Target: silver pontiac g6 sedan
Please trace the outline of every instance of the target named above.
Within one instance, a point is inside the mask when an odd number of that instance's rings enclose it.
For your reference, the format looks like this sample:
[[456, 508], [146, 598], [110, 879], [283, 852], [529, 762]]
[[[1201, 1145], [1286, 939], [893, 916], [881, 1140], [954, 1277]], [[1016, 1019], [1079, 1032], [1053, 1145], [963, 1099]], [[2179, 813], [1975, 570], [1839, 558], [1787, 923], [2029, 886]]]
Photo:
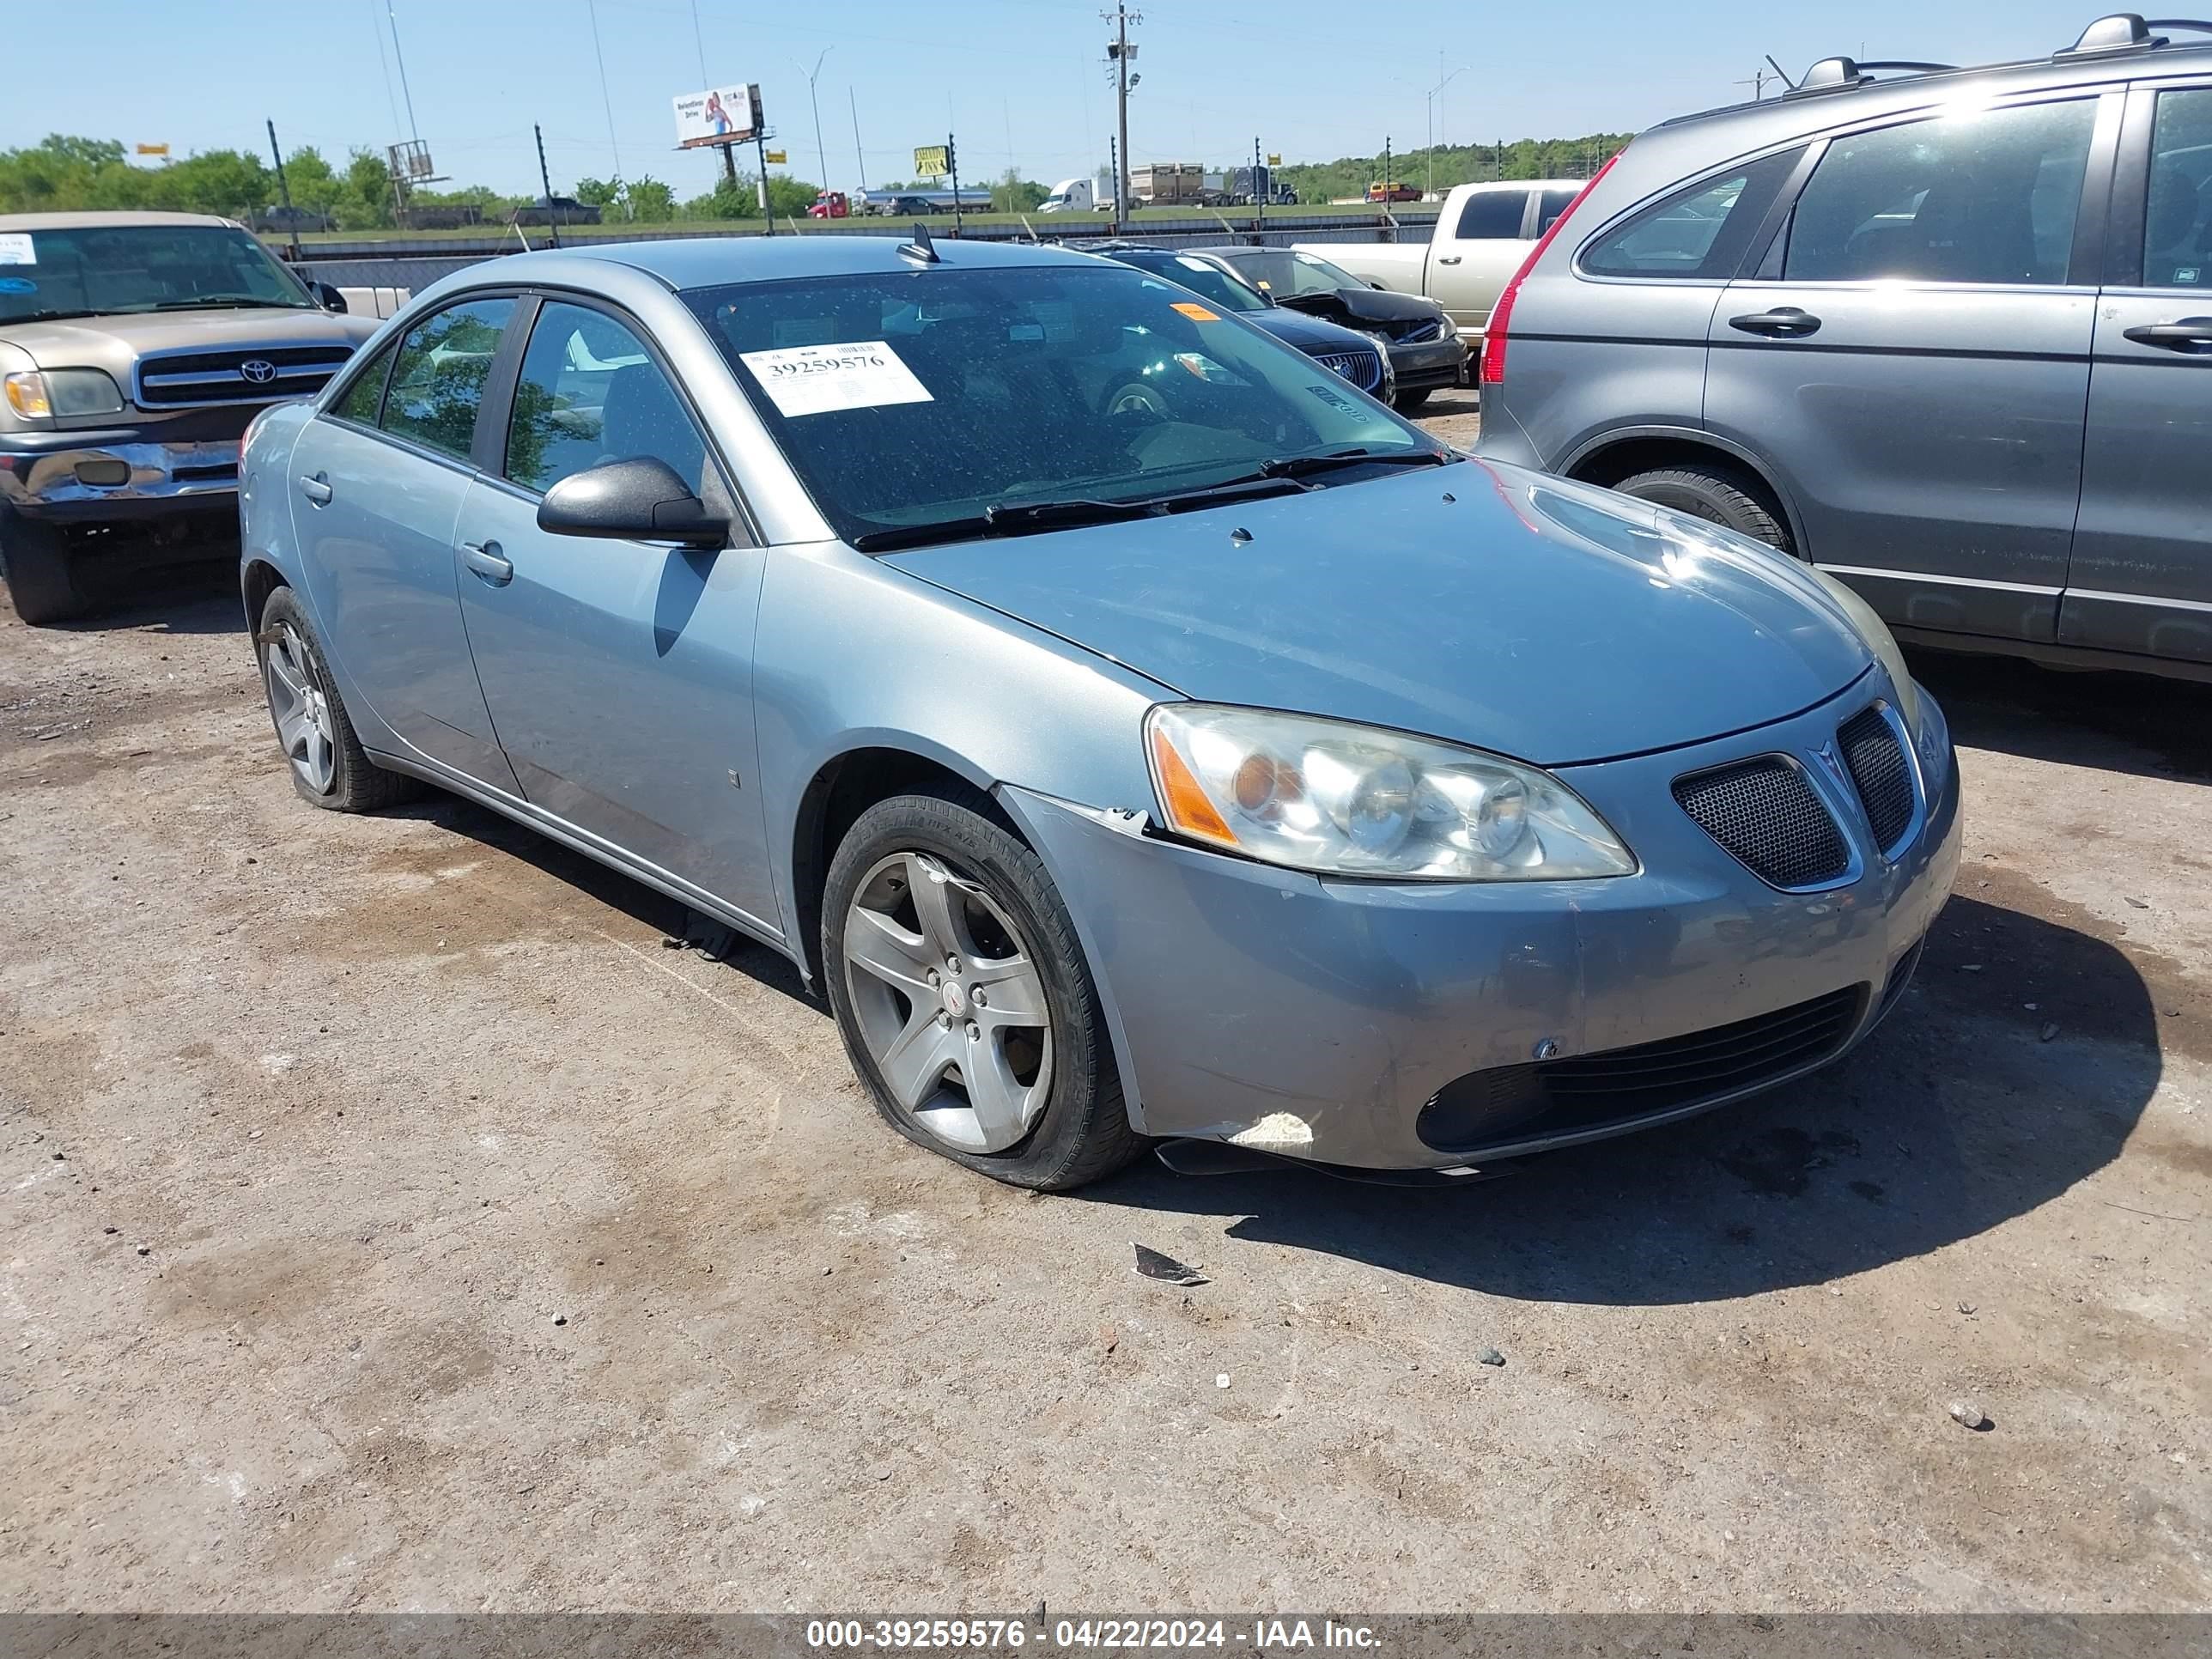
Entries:
[[1103, 259], [1037, 248], [930, 243], [917, 237], [695, 240], [519, 256], [459, 272], [395, 317], [319, 398], [258, 419], [243, 455], [244, 592], [277, 734], [300, 793], [326, 808], [373, 810], [427, 781], [507, 815], [782, 951], [828, 996], [854, 1065], [886, 1119], [913, 1140], [1005, 1182], [1060, 1189], [1105, 1175], [1154, 1138], [1194, 1138], [1339, 1168], [1443, 1174], [1686, 1115], [1803, 1074], [1850, 1049], [1896, 1001], [1959, 856], [1958, 779], [1946, 723], [1865, 605], [1821, 574], [1723, 529], [1599, 489], [1452, 453], [1312, 360], [1172, 283]]

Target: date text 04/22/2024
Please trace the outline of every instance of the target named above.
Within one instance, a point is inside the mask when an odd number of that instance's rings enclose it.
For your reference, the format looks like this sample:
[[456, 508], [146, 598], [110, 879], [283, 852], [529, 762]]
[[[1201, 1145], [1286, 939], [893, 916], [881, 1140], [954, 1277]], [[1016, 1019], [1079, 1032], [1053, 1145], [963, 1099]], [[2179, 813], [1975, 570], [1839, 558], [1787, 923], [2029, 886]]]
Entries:
[[1230, 1646], [1286, 1652], [1326, 1650], [1371, 1652], [1380, 1645], [1370, 1626], [1304, 1618], [1238, 1620], [1140, 1617], [1065, 1618], [1034, 1625], [1022, 1619], [822, 1619], [809, 1620], [805, 1632], [808, 1647], [823, 1650], [887, 1650], [992, 1649], [1083, 1651], [1125, 1650], [1205, 1650]]

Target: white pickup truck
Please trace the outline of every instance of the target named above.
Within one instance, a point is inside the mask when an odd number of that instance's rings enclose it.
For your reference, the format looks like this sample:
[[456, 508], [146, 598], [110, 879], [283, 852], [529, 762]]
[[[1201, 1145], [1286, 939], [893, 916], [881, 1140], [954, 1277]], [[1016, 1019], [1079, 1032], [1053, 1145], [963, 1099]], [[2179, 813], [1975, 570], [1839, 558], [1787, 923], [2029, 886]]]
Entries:
[[1432, 239], [1425, 244], [1304, 244], [1299, 249], [1327, 258], [1356, 276], [1397, 292], [1428, 297], [1443, 305], [1465, 338], [1480, 340], [1494, 303], [1534, 243], [1583, 187], [1580, 181], [1548, 179], [1466, 184], [1451, 189], [1443, 204]]

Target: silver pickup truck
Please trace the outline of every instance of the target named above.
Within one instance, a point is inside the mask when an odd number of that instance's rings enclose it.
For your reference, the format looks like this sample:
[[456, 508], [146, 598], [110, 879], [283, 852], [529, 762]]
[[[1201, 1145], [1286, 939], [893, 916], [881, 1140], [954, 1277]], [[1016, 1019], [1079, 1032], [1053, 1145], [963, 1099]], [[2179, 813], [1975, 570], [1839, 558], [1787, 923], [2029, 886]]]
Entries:
[[1395, 292], [1427, 297], [1443, 305], [1466, 340], [1478, 348], [1492, 308], [1535, 241], [1584, 187], [1577, 180], [1516, 180], [1462, 185], [1451, 190], [1442, 205], [1433, 235], [1429, 242], [1380, 244], [1322, 243], [1295, 246]]
[[314, 393], [377, 326], [376, 319], [349, 317], [337, 289], [303, 282], [279, 263], [239, 223], [182, 213], [88, 213], [0, 216], [0, 562], [16, 613], [27, 623], [56, 623], [82, 612], [89, 599], [83, 577], [94, 562], [125, 569], [204, 554], [210, 537], [235, 536], [239, 441], [252, 417], [273, 402]]

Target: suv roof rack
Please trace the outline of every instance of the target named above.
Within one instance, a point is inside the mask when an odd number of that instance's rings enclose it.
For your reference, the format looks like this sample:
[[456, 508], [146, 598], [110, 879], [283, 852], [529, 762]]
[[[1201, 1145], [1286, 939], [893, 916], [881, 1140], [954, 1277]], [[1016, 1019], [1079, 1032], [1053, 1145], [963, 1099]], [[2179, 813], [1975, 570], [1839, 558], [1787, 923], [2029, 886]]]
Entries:
[[2177, 30], [2212, 35], [2212, 21], [2179, 18], [2147, 20], [2139, 14], [2122, 13], [2102, 16], [2090, 24], [2073, 46], [2063, 48], [2052, 54], [2054, 61], [2075, 56], [2159, 49], [2172, 44], [2156, 30]]
[[1844, 55], [1820, 60], [1813, 65], [1786, 96], [1797, 96], [1843, 90], [1865, 84], [1875, 78], [1868, 70], [1903, 71], [1918, 74], [1947, 72], [1958, 69], [1957, 65], [1915, 60], [1869, 60], [1862, 62]]

